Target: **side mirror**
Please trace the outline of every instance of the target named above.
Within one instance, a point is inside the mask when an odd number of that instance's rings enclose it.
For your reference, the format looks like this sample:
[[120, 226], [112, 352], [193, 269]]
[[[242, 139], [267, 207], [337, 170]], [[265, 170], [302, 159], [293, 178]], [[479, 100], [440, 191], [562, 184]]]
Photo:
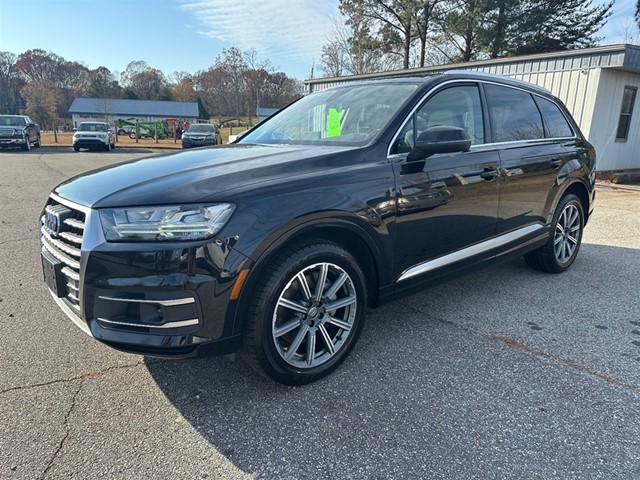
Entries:
[[414, 161], [423, 160], [435, 154], [444, 153], [467, 152], [471, 146], [471, 140], [467, 132], [462, 128], [451, 126], [435, 126], [428, 129], [421, 133], [417, 139], [416, 144], [407, 157], [407, 161]]

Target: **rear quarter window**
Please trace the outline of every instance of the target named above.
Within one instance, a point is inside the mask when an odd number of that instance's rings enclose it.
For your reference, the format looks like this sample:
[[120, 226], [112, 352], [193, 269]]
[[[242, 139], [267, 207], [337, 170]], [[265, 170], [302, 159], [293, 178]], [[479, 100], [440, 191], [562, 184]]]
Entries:
[[567, 120], [557, 105], [551, 101], [542, 97], [536, 97], [536, 101], [543, 116], [546, 136], [549, 138], [557, 138], [572, 137], [574, 133]]

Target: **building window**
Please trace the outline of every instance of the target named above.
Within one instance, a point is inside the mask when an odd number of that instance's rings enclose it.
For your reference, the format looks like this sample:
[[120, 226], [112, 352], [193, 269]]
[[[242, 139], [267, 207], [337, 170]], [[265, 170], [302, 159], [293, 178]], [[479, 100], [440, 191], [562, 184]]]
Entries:
[[616, 140], [621, 140], [626, 141], [628, 137], [635, 100], [637, 91], [637, 87], [625, 86], [624, 91], [622, 105], [619, 120], [616, 136]]

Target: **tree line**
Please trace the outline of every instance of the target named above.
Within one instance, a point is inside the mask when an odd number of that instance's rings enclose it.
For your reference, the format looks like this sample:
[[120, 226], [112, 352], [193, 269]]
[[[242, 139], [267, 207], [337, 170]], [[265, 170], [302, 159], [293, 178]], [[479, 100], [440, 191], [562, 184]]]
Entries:
[[[390, 69], [420, 67], [485, 59], [589, 47], [597, 45], [596, 33], [606, 22], [612, 11], [613, 1], [600, 5], [593, 5], [591, 0], [339, 0], [339, 8], [347, 22], [335, 22], [330, 41], [323, 45], [320, 66], [324, 76], [339, 76], [347, 74], [363, 74]], [[637, 0], [636, 21], [640, 24], [640, 0]]]
[[[426, 66], [595, 46], [600, 39], [595, 35], [611, 15], [613, 1], [594, 6], [591, 0], [339, 0], [339, 7], [345, 21], [336, 20], [328, 42], [323, 45], [319, 65], [323, 76], [338, 76]], [[29, 50], [18, 55], [0, 51], [0, 113], [17, 113], [25, 111], [46, 128], [55, 125], [59, 118], [67, 117], [72, 100], [79, 96], [102, 98], [125, 98], [153, 100], [198, 101], [201, 117], [253, 117], [258, 107], [282, 107], [302, 95], [301, 82], [275, 70], [268, 60], [260, 59], [255, 50], [244, 51], [234, 47], [221, 51], [210, 68], [193, 73], [178, 71], [169, 76], [141, 60], [131, 61], [120, 75], [103, 66], [92, 70], [82, 64], [39, 49]], [[640, 0], [636, 0], [635, 21], [640, 29]]]
[[191, 74], [184, 71], [178, 71], [167, 77], [161, 70], [151, 67], [143, 60], [131, 61], [120, 75], [103, 66], [92, 70], [82, 63], [67, 60], [57, 54], [39, 49], [32, 49], [17, 55], [10, 52], [0, 52], [0, 113], [9, 114], [27, 113], [44, 128], [54, 128], [62, 118], [68, 117], [69, 108], [75, 97], [91, 97], [105, 99], [120, 99], [167, 100], [199, 103], [200, 118], [223, 118], [254, 117], [258, 107], [281, 108], [302, 95], [302, 86], [301, 82], [275, 70], [269, 62], [260, 59], [254, 50], [243, 51], [233, 47], [222, 51], [210, 68]]

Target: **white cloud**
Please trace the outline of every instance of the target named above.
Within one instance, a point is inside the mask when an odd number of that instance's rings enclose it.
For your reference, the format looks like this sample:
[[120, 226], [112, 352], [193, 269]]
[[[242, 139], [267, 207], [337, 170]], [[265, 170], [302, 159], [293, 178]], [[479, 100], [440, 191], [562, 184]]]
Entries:
[[262, 58], [269, 59], [274, 66], [281, 67], [289, 63], [305, 62], [310, 65], [314, 58], [318, 60], [321, 50], [333, 28], [331, 18], [339, 17], [338, 0], [245, 0], [244, 2], [219, 0], [182, 0], [179, 7], [190, 13], [198, 23], [197, 32], [206, 37], [220, 41], [229, 46], [235, 46], [242, 50], [255, 49]]

